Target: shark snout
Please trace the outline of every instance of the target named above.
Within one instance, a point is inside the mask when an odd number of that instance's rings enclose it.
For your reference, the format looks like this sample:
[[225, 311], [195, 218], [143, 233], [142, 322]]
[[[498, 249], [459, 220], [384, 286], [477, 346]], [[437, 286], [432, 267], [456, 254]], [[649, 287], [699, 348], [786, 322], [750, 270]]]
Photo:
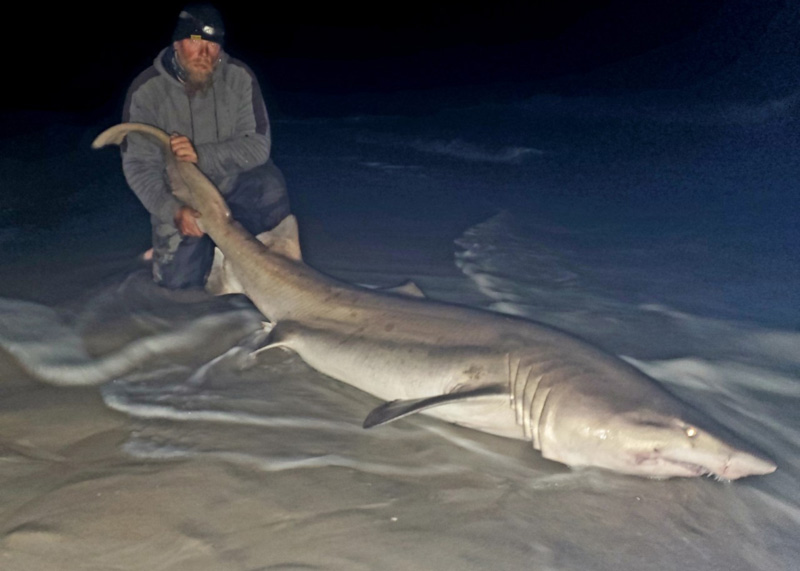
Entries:
[[663, 453], [663, 459], [671, 463], [678, 464], [696, 472], [700, 475], [705, 474], [724, 480], [733, 480], [748, 476], [771, 474], [777, 467], [772, 461], [758, 457], [750, 453], [730, 448], [710, 450], [699, 448], [680, 449]]
[[775, 471], [777, 467], [772, 461], [760, 458], [748, 453], [740, 451], [737, 451], [730, 455], [720, 471], [715, 473], [720, 479], [733, 480], [748, 476], [769, 474]]
[[734, 455], [721, 477], [731, 480], [750, 475], [764, 475], [772, 473], [777, 470], [777, 465], [772, 461], [764, 459], [742, 452]]

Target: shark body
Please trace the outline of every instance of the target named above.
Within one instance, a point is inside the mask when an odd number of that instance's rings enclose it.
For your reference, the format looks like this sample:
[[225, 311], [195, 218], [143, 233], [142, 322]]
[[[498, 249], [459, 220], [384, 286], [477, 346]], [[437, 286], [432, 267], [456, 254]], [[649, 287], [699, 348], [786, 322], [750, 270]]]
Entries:
[[505, 437], [527, 440], [546, 458], [572, 466], [594, 466], [622, 473], [657, 478], [711, 475], [728, 480], [775, 471], [773, 462], [731, 445], [685, 419], [686, 406], [633, 366], [567, 333], [536, 322], [479, 309], [432, 301], [416, 292], [382, 292], [356, 286], [326, 276], [302, 262], [295, 218], [289, 216], [274, 230], [254, 238], [233, 219], [217, 189], [194, 164], [175, 160], [170, 150], [168, 134], [152, 126], [124, 123], [102, 132], [92, 147], [121, 143], [128, 134], [150, 136], [164, 151], [174, 195], [201, 214], [200, 223], [225, 257], [216, 261], [209, 283], [219, 293], [243, 292], [273, 325], [270, 346], [291, 349], [317, 371], [388, 401], [368, 415], [365, 427], [376, 426], [419, 411], [467, 427]]

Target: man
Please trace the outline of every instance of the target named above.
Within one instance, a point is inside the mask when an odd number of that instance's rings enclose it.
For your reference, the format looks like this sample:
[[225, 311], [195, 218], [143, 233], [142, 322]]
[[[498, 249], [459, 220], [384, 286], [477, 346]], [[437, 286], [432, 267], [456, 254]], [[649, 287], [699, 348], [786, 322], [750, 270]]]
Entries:
[[[225, 31], [220, 13], [207, 3], [185, 6], [180, 13], [171, 45], [160, 52], [153, 65], [138, 76], [129, 89], [124, 106], [123, 121], [147, 123], [172, 133], [171, 146], [177, 160], [195, 163], [218, 187], [228, 203], [234, 218], [255, 235], [275, 227], [290, 212], [284, 177], [270, 159], [271, 140], [268, 116], [257, 80], [249, 68], [226, 54], [223, 49]], [[203, 287], [213, 259], [213, 243], [197, 226], [197, 213], [171, 196], [162, 152], [144, 137], [131, 135], [123, 148], [123, 169], [127, 182], [151, 215], [153, 246], [153, 277], [158, 284], [171, 289]]]

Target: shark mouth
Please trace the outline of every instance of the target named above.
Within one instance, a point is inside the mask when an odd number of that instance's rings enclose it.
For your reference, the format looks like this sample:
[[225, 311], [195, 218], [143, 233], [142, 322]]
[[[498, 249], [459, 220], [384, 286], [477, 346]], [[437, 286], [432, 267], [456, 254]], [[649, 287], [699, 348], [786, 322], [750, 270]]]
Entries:
[[696, 463], [685, 459], [670, 458], [660, 454], [649, 454], [645, 455], [637, 455], [635, 462], [636, 466], [642, 468], [639, 472], [647, 472], [649, 468], [653, 468], [651, 477], [655, 479], [660, 479], [672, 477], [698, 477], [707, 476], [715, 479], [719, 481], [729, 481], [730, 478], [725, 476], [729, 463], [723, 462], [720, 470], [715, 470], [705, 465]]

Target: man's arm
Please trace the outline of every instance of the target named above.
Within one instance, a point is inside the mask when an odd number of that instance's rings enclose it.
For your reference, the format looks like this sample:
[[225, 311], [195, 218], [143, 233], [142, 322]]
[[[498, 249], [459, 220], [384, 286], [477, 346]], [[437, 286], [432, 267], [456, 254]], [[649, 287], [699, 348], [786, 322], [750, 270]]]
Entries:
[[[172, 222], [182, 204], [172, 196], [165, 174], [165, 162], [162, 152], [157, 145], [141, 135], [132, 133], [122, 146], [122, 166], [127, 183], [148, 211], [158, 219], [164, 222]], [[129, 93], [124, 114], [125, 120], [155, 125], [159, 124], [150, 110], [143, 106], [135, 93]]]
[[234, 175], [251, 169], [266, 163], [270, 156], [271, 146], [270, 126], [265, 103], [257, 79], [249, 68], [236, 60], [232, 60], [228, 63], [235, 75], [231, 84], [236, 94], [236, 108], [232, 110], [235, 123], [233, 137], [224, 141], [197, 145], [198, 165], [201, 170], [212, 178]]

